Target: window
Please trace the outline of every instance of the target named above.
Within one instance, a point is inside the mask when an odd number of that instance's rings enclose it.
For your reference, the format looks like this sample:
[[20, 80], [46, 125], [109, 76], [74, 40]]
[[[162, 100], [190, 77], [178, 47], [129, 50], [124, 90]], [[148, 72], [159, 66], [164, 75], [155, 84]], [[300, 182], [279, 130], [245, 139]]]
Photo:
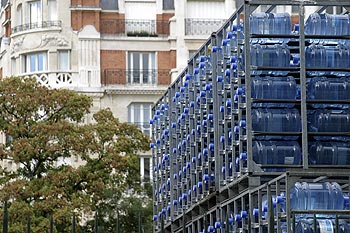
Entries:
[[163, 0], [163, 10], [170, 10], [174, 9], [174, 0]]
[[71, 70], [70, 69], [70, 54], [68, 50], [59, 50], [58, 53], [58, 70], [63, 71]]
[[103, 10], [118, 10], [118, 0], [100, 0], [100, 5]]
[[29, 2], [29, 16], [30, 22], [28, 23], [37, 23], [42, 21], [41, 6], [41, 1], [32, 1], [34, 2]]
[[136, 124], [141, 131], [145, 134], [149, 136], [150, 136], [151, 133], [150, 128], [149, 121], [151, 118], [151, 108], [152, 104], [150, 103], [133, 103], [129, 105], [128, 110], [128, 119], [129, 123], [131, 123]]
[[27, 73], [43, 71], [47, 70], [47, 52], [40, 52], [38, 53], [34, 53], [25, 55], [23, 58], [24, 62], [23, 60], [24, 67], [23, 68], [23, 72]]
[[155, 53], [130, 52], [128, 54], [128, 65], [127, 76], [128, 80], [127, 80], [129, 84], [155, 84], [156, 82], [157, 71], [156, 70], [156, 62]]
[[22, 21], [22, 4], [20, 4], [17, 6], [16, 15], [17, 13], [16, 17], [16, 21], [17, 25], [21, 25], [23, 24]]
[[54, 21], [58, 19], [57, 2], [56, 0], [48, 0], [48, 20], [50, 21]]
[[16, 71], [16, 60], [17, 59], [13, 58], [11, 60], [11, 73], [14, 77], [15, 76], [17, 72]]
[[149, 181], [151, 176], [150, 171], [150, 166], [151, 166], [150, 162], [150, 158], [144, 157], [140, 157], [140, 173], [142, 174], [140, 174], [143, 181], [145, 182]]

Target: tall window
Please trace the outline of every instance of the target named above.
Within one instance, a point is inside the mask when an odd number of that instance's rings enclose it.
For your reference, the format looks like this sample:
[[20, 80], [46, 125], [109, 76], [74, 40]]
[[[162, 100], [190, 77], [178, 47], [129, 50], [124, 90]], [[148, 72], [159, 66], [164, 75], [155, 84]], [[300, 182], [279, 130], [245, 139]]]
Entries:
[[58, 15], [57, 2], [56, 0], [48, 0], [48, 20], [50, 21], [54, 21], [58, 19]]
[[17, 6], [16, 15], [16, 21], [17, 25], [21, 25], [23, 24], [22, 19], [22, 4], [20, 4]]
[[155, 84], [157, 75], [155, 54], [154, 52], [150, 53], [136, 52], [128, 52], [128, 68], [127, 73], [128, 83], [131, 84]]
[[44, 71], [47, 70], [47, 52], [41, 52], [37, 53], [34, 53], [25, 55], [23, 58], [23, 62], [24, 66], [23, 68], [23, 72], [27, 73]]
[[28, 3], [29, 5], [29, 11], [30, 23], [37, 23], [42, 21], [42, 12], [41, 1], [33, 1]]
[[147, 182], [149, 181], [151, 177], [151, 172], [150, 174], [151, 168], [150, 170], [151, 165], [150, 162], [150, 158], [146, 157], [140, 157], [140, 173], [142, 174], [140, 174], [143, 181], [143, 182]]
[[150, 103], [133, 103], [128, 106], [128, 119], [129, 123], [131, 123], [136, 124], [143, 133], [149, 136], [151, 132], [150, 129], [149, 121], [151, 117], [151, 108], [152, 104]]
[[58, 70], [63, 71], [71, 70], [70, 69], [70, 54], [68, 50], [59, 50], [58, 53]]

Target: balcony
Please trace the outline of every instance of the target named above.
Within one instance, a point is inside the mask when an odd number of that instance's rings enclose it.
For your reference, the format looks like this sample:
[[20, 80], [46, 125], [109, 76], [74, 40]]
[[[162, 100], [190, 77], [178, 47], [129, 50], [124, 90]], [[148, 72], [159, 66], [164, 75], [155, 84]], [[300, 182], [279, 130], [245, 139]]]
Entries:
[[29, 73], [21, 75], [20, 76], [35, 78], [41, 84], [48, 87], [55, 88], [66, 88], [73, 87], [77, 86], [78, 80], [78, 72], [65, 72], [55, 71], [57, 72], [51, 71], [43, 71], [41, 72]]
[[186, 18], [185, 21], [185, 35], [203, 35], [208, 36], [213, 32], [217, 31], [223, 24], [226, 20], [224, 19], [200, 19], [190, 18]]
[[108, 34], [114, 34], [131, 36], [146, 37], [156, 37], [160, 35], [169, 35], [170, 31], [169, 25], [169, 21], [161, 20], [136, 20], [114, 19], [106, 19], [101, 21], [100, 27], [101, 33]]
[[11, 29], [12, 31], [12, 33], [16, 33], [29, 30], [36, 29], [56, 28], [61, 28], [62, 24], [63, 23], [59, 20], [57, 21], [45, 21], [33, 23], [31, 23], [19, 25]]
[[103, 76], [102, 85], [118, 85], [149, 86], [153, 86], [161, 84], [165, 84], [164, 80], [170, 79], [169, 70], [150, 69], [146, 70], [145, 69], [141, 70], [135, 70], [115, 69], [104, 69]]

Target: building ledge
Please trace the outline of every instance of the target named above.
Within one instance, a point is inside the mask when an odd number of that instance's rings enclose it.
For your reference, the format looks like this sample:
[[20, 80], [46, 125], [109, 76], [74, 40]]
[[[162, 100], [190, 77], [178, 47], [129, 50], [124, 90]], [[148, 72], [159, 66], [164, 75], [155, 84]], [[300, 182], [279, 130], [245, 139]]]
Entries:
[[120, 86], [114, 85], [116, 86], [109, 85], [111, 86], [104, 86], [105, 93], [110, 94], [117, 94], [136, 95], [160, 95], [164, 94], [168, 87], [169, 86], [157, 86], [156, 88], [152, 87], [146, 88], [148, 87], [143, 87], [139, 88], [135, 87], [136, 88], [127, 88], [124, 86]]

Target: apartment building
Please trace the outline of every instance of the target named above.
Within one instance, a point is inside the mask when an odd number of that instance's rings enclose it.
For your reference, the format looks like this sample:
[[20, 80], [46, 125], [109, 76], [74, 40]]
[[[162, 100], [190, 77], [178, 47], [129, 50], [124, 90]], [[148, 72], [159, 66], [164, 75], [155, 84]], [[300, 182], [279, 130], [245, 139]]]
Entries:
[[[80, 0], [2, 0], [0, 18], [2, 23], [1, 32], [0, 61], [0, 77], [5, 78], [9, 76], [33, 76], [42, 84], [54, 88], [68, 88], [93, 97], [92, 113], [108, 106], [121, 121], [137, 124], [145, 134], [150, 134], [149, 120], [151, 116], [151, 107], [167, 89], [169, 85], [186, 66], [188, 58], [199, 48], [212, 32], [218, 29], [236, 7], [234, 0]], [[140, 157], [141, 176], [147, 180], [151, 177], [151, 153], [146, 153]], [[0, 141], [4, 143], [7, 137], [3, 136]], [[14, 164], [3, 164], [9, 166], [16, 168]], [[76, 159], [67, 163], [77, 163]], [[86, 122], [90, 122], [91, 118], [87, 117]]]

